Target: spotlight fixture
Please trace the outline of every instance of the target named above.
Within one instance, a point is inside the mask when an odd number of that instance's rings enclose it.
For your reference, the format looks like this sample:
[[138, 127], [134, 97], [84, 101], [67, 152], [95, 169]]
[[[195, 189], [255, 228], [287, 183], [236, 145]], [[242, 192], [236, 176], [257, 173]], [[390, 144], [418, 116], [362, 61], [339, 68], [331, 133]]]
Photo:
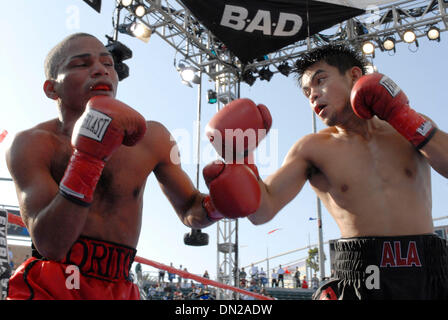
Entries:
[[375, 46], [373, 42], [369, 41], [367, 41], [362, 44], [362, 50], [365, 55], [370, 55], [374, 54], [375, 50]]
[[217, 95], [216, 91], [214, 91], [210, 89], [207, 93], [208, 93], [208, 102], [209, 104], [213, 104], [217, 102]]
[[149, 40], [152, 34], [152, 33], [151, 29], [146, 26], [145, 24], [139, 22], [135, 22], [130, 26], [130, 30], [135, 37], [147, 43]]
[[433, 41], [435, 40], [439, 42], [440, 42], [440, 29], [433, 25], [432, 27], [431, 25], [427, 31], [427, 35], [428, 39]]
[[291, 68], [289, 64], [287, 63], [289, 62], [284, 62], [278, 66], [278, 68], [279, 72], [285, 76], [289, 76], [290, 72], [291, 72]]
[[141, 5], [137, 5], [134, 10], [135, 15], [140, 18], [144, 16], [146, 14], [146, 10], [145, 6], [140, 4]]
[[389, 51], [393, 50], [394, 52], [396, 51], [395, 46], [395, 39], [392, 37], [389, 37], [385, 38], [382, 44], [384, 49], [387, 51]]
[[177, 69], [181, 77], [182, 81], [183, 84], [192, 87], [191, 82], [198, 84], [201, 82], [199, 76], [195, 73], [199, 71], [198, 69], [192, 66], [187, 64], [188, 63], [184, 60], [180, 60], [183, 62], [179, 62]]
[[378, 72], [378, 68], [374, 65], [372, 63], [368, 63], [365, 67], [366, 73], [369, 74], [373, 73]]
[[411, 30], [406, 30], [403, 35], [403, 41], [405, 41], [407, 43], [413, 43], [416, 39], [416, 34]]
[[120, 24], [118, 27], [118, 31], [121, 33], [127, 34], [131, 36], [133, 36], [147, 43], [151, 37], [152, 33], [151, 29], [149, 28], [144, 24], [140, 22], [131, 22], [133, 23], [125, 24]]
[[132, 0], [121, 0], [121, 2], [120, 2], [122, 6], [127, 7], [131, 5], [132, 4]]
[[250, 85], [248, 86], [252, 86], [255, 83], [256, 79], [256, 78], [251, 70], [247, 70], [242, 73], [242, 80], [246, 83]]
[[209, 241], [209, 237], [207, 233], [202, 233], [201, 229], [192, 229], [189, 233], [185, 233], [184, 236], [184, 244], [191, 246], [203, 246], [208, 245]]
[[273, 74], [272, 70], [271, 72], [268, 66], [266, 66], [259, 71], [259, 75], [261, 80], [265, 80], [269, 82], [271, 79], [273, 75]]

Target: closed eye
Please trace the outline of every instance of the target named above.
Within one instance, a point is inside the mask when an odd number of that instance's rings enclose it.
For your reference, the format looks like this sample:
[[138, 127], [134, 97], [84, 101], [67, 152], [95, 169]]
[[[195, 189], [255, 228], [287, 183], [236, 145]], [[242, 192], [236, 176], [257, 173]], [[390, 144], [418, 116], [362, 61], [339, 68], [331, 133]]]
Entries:
[[322, 84], [322, 82], [327, 78], [325, 77], [320, 77], [316, 80], [317, 84]]
[[310, 90], [307, 88], [303, 88], [302, 91], [306, 98], [307, 97], [308, 98], [310, 94]]

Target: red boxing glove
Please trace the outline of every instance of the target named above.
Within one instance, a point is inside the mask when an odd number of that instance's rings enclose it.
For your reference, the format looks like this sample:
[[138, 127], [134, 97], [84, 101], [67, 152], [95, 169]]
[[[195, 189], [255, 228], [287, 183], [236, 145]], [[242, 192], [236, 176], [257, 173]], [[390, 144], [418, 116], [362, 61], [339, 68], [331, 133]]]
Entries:
[[255, 212], [259, 207], [261, 199], [261, 191], [259, 186], [257, 177], [249, 167], [243, 164], [227, 164], [221, 161], [217, 160], [206, 166], [203, 170], [203, 174], [206, 184], [210, 191], [210, 196], [205, 198], [203, 202], [203, 206], [207, 211], [208, 216], [210, 220], [215, 221], [223, 217], [233, 219], [247, 216]]
[[272, 119], [269, 111], [266, 106], [261, 104], [257, 105], [250, 99], [243, 98], [232, 101], [224, 107], [212, 117], [206, 128], [206, 134], [219, 155], [228, 163], [234, 162], [238, 159], [243, 159], [250, 152], [254, 150], [262, 139], [266, 136], [272, 125]]
[[76, 122], [73, 131], [71, 140], [74, 151], [60, 184], [60, 193], [70, 200], [78, 204], [85, 206], [89, 206], [93, 199], [93, 194], [106, 162], [117, 148], [122, 144], [129, 146], [135, 145], [144, 135], [146, 130], [146, 121], [138, 112], [125, 104], [113, 98], [106, 96], [96, 96], [90, 99], [83, 114]]
[[410, 107], [408, 99], [402, 90], [388, 77], [379, 73], [375, 73], [363, 76], [354, 84], [351, 93], [351, 105], [356, 115], [364, 119], [369, 119], [376, 115], [381, 119], [386, 121], [390, 124], [402, 135], [418, 149], [422, 148], [432, 137], [437, 130], [429, 120], [427, 120]]

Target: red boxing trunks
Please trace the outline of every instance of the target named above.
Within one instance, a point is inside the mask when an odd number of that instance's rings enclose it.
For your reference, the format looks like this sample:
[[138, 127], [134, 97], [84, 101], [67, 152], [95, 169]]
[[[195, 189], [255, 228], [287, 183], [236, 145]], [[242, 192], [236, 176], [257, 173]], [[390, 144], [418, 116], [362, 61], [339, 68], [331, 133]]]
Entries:
[[427, 300], [448, 300], [448, 251], [447, 242], [435, 235], [417, 235], [415, 236], [385, 237], [365, 237], [342, 239], [335, 243], [334, 279], [321, 286], [313, 295], [313, 299], [318, 300]]
[[60, 300], [136, 300], [140, 299], [138, 287], [130, 280], [129, 272], [136, 253], [136, 249], [105, 241], [81, 236], [75, 243], [62, 261], [53, 261], [40, 257], [37, 251], [33, 251], [33, 257], [27, 260], [18, 268], [9, 281], [7, 300], [51, 300], [55, 299]]

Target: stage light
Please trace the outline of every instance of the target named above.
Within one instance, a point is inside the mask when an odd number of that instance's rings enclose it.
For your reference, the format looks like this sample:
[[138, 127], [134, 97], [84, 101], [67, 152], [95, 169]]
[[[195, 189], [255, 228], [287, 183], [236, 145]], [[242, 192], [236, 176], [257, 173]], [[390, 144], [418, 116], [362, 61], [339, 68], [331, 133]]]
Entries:
[[140, 22], [132, 22], [134, 23], [124, 24], [120, 24], [118, 27], [118, 31], [121, 33], [127, 34], [128, 35], [133, 36], [147, 43], [149, 40], [152, 34], [152, 30], [149, 28], [144, 24]]
[[182, 79], [186, 81], [191, 81], [193, 80], [195, 75], [195, 71], [192, 69], [188, 67], [184, 67], [180, 72]]
[[407, 43], [412, 43], [416, 40], [416, 36], [414, 32], [411, 30], [406, 30], [403, 35], [403, 41], [405, 41]]
[[428, 39], [433, 41], [436, 40], [439, 42], [440, 40], [440, 29], [435, 26], [430, 26], [427, 32], [427, 35]]
[[367, 41], [362, 44], [362, 50], [365, 55], [370, 55], [374, 54], [375, 50], [375, 46], [373, 42], [369, 41]]
[[251, 70], [245, 70], [242, 75], [242, 80], [246, 83], [250, 85], [248, 86], [252, 86], [255, 83], [256, 79], [256, 78]]
[[208, 102], [209, 104], [213, 104], [217, 102], [217, 93], [214, 91], [210, 89], [209, 91], [208, 89]]
[[273, 72], [269, 70], [269, 67], [263, 67], [259, 72], [260, 79], [263, 80], [270, 81], [273, 75]]
[[195, 73], [199, 71], [198, 69], [190, 65], [186, 64], [187, 62], [184, 60], [180, 60], [184, 62], [179, 62], [178, 67], [177, 69], [181, 77], [182, 81], [183, 84], [192, 87], [190, 82], [192, 82], [196, 84], [200, 84], [200, 81], [201, 83], [199, 76]]
[[147, 43], [149, 40], [152, 34], [152, 30], [142, 23], [138, 22], [134, 22], [130, 27], [130, 30], [135, 37]]
[[134, 12], [136, 16], [141, 18], [142, 17], [146, 14], [146, 9], [144, 5], [137, 5], [134, 10]]
[[192, 229], [190, 233], [185, 233], [184, 236], [184, 244], [191, 246], [203, 246], [208, 245], [209, 241], [209, 237], [207, 233], [202, 233], [201, 229]]
[[378, 72], [378, 68], [374, 65], [372, 63], [368, 63], [365, 67], [365, 70], [367, 74], [369, 74], [373, 73]]
[[127, 7], [131, 5], [132, 4], [132, 0], [121, 0], [121, 5], [125, 7]]
[[291, 68], [289, 64], [287, 63], [289, 62], [284, 62], [278, 66], [278, 69], [280, 73], [286, 76], [290, 76], [289, 75], [291, 71]]
[[395, 39], [392, 37], [387, 37], [383, 42], [383, 48], [387, 51], [395, 50], [394, 51], [394, 52], [396, 51], [395, 46]]

